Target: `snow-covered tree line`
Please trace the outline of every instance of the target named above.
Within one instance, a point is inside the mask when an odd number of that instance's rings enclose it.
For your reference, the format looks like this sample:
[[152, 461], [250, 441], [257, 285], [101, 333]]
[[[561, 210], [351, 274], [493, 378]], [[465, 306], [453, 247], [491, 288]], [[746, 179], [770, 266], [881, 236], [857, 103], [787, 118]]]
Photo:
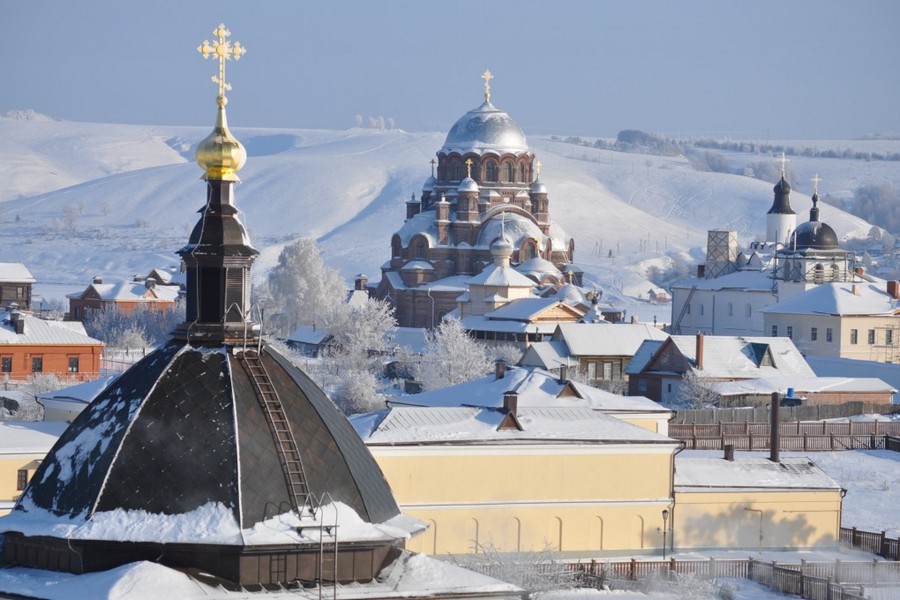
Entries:
[[108, 347], [120, 349], [141, 349], [158, 345], [169, 339], [176, 326], [185, 320], [185, 309], [183, 303], [176, 302], [174, 307], [162, 311], [148, 306], [138, 306], [131, 313], [112, 308], [87, 312], [84, 324], [87, 334], [106, 343]]

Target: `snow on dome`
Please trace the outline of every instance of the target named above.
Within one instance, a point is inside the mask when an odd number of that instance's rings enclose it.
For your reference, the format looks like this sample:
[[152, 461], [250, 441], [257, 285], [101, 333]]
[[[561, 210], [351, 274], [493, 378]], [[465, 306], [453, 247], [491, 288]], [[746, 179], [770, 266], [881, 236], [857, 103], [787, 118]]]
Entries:
[[558, 279], [562, 279], [562, 274], [556, 266], [551, 262], [539, 256], [536, 256], [515, 267], [517, 271], [525, 275], [533, 276], [540, 280], [543, 276], [550, 275]]
[[502, 225], [500, 218], [495, 217], [484, 223], [476, 241], [476, 247], [489, 247], [491, 243], [502, 235], [512, 243], [514, 248], [519, 248], [525, 239], [533, 239], [538, 241], [540, 249], [544, 247], [543, 241], [545, 237], [538, 226], [528, 218], [514, 213], [506, 212]]
[[509, 153], [519, 153], [530, 152], [524, 133], [508, 114], [495, 108], [489, 101], [485, 101], [481, 106], [468, 112], [459, 119], [450, 130], [441, 151], [445, 153], [457, 152], [461, 153], [472, 152], [481, 154], [486, 152]]
[[582, 291], [576, 286], [570, 283], [563, 286], [557, 291], [556, 298], [558, 300], [573, 305], [586, 303], [586, 300]]
[[425, 181], [423, 185], [423, 191], [432, 191], [434, 188], [436, 180], [433, 176], [429, 176]]
[[470, 177], [465, 177], [457, 188], [459, 192], [478, 192], [479, 188], [475, 180]]
[[491, 254], [496, 258], [509, 258], [513, 251], [513, 247], [509, 240], [504, 237], [502, 237], [493, 242], [490, 248]]
[[547, 189], [545, 185], [541, 180], [538, 179], [531, 183], [530, 189], [531, 193], [538, 194], [547, 194]]

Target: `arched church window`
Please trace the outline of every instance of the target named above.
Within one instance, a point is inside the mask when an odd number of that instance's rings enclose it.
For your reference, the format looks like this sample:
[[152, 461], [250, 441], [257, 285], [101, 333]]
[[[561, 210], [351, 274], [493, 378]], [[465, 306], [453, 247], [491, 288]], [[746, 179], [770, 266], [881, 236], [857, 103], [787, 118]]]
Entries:
[[536, 253], [536, 243], [532, 240], [525, 240], [522, 245], [520, 252], [520, 258], [522, 262], [523, 262], [535, 257]]
[[497, 164], [492, 161], [487, 163], [485, 171], [485, 180], [491, 182], [496, 182], [498, 179], [498, 171]]
[[401, 257], [401, 241], [399, 235], [393, 235], [391, 242], [391, 247], [392, 257]]
[[824, 280], [824, 268], [822, 264], [816, 264], [814, 268], [814, 283], [818, 284], [822, 284]]
[[506, 181], [509, 182], [515, 182], [515, 169], [513, 163], [508, 163], [505, 165]]
[[424, 259], [426, 256], [426, 251], [427, 245], [425, 241], [420, 237], [415, 238], [411, 245], [411, 250], [412, 258], [417, 259]]
[[835, 264], [831, 266], [831, 281], [836, 282], [840, 281], [840, 267]]
[[462, 165], [458, 163], [453, 163], [451, 170], [451, 180], [458, 181], [462, 180], [463, 176]]
[[519, 167], [519, 174], [518, 181], [523, 182], [527, 181], [526, 178], [526, 172], [525, 165], [524, 163], [520, 163], [518, 169]]

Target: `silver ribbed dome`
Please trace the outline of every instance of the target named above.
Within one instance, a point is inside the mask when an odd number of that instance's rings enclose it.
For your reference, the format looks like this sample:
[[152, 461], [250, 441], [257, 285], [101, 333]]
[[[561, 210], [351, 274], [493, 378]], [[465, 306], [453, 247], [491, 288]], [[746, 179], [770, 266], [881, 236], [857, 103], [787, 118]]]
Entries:
[[518, 153], [530, 151], [524, 133], [508, 114], [495, 108], [489, 101], [485, 101], [481, 106], [468, 112], [456, 122], [449, 132], [441, 151], [445, 153], [456, 152], [462, 153], [471, 152], [481, 153], [492, 151], [499, 153]]

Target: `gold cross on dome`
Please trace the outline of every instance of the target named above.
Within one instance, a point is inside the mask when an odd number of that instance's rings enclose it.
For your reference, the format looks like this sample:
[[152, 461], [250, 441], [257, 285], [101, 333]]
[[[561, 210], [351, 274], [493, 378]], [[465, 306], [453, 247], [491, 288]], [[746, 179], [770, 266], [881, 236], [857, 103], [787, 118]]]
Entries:
[[490, 80], [494, 77], [488, 69], [482, 74], [482, 78], [486, 82], [484, 83], [485, 89], [484, 96], [485, 94], [485, 100], [489, 102], [491, 93], [490, 92]]
[[536, 179], [540, 178], [541, 171], [542, 169], [542, 165], [541, 161], [537, 161], [535, 165], [536, 173], [537, 175]]
[[467, 169], [467, 177], [471, 179], [471, 166], [473, 163], [472, 159], [468, 158], [466, 161]]
[[430, 162], [431, 166], [431, 176], [434, 177], [435, 173], [435, 166], [436, 162], [435, 159], [432, 158]]
[[782, 178], [784, 178], [786, 174], [786, 164], [790, 161], [786, 157], [784, 152], [782, 152], [781, 159], [780, 158], [781, 166], [781, 172]]
[[821, 180], [821, 177], [820, 179], [817, 173], [812, 179], [812, 181], [814, 184], [814, 194], [818, 196], [818, 185]]
[[225, 81], [225, 61], [231, 59], [238, 60], [244, 55], [246, 51], [245, 47], [238, 42], [230, 43], [226, 38], [230, 37], [231, 33], [222, 23], [212, 33], [217, 37], [212, 44], [206, 39], [197, 49], [203, 56], [205, 60], [212, 55], [219, 61], [218, 75], [211, 77], [212, 82], [218, 84], [218, 97], [224, 98], [226, 90], [232, 90], [231, 85]]

